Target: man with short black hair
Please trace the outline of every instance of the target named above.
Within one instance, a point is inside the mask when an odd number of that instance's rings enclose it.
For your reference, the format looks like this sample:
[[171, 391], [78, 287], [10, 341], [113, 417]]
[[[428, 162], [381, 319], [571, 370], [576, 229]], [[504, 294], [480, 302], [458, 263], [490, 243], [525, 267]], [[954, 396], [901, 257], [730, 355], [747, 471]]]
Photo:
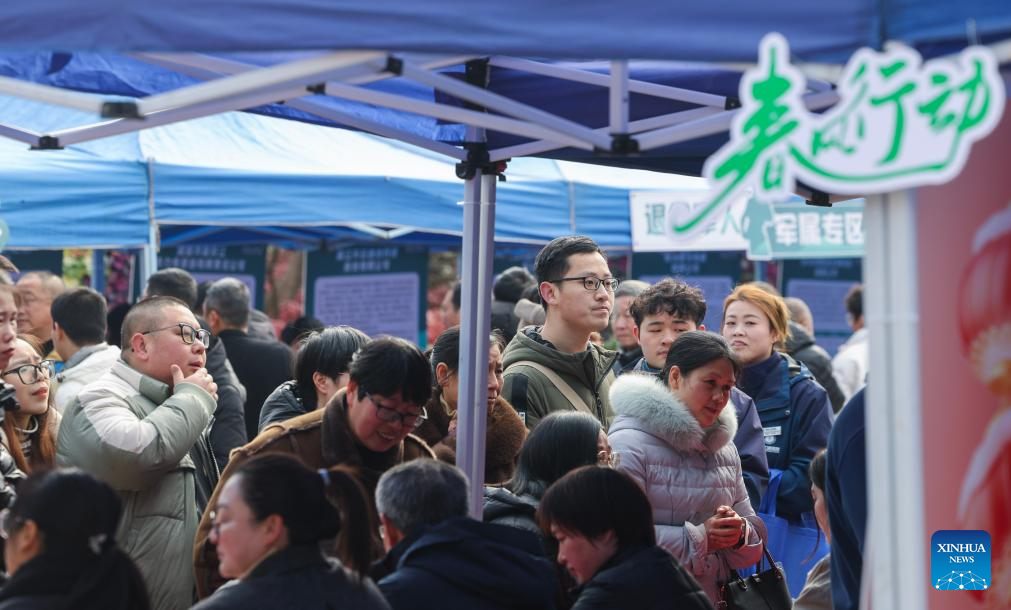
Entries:
[[247, 285], [234, 278], [224, 278], [214, 282], [208, 289], [204, 302], [204, 317], [212, 333], [224, 343], [232, 366], [239, 380], [247, 390], [244, 406], [247, 440], [257, 436], [260, 413], [264, 402], [273, 390], [293, 376], [292, 352], [288, 347], [277, 341], [253, 337], [248, 334], [250, 295]]
[[[641, 292], [629, 308], [634, 322], [634, 333], [643, 350], [643, 358], [627, 370], [661, 375], [670, 347], [683, 332], [707, 329], [703, 323], [707, 309], [707, 303], [701, 290], [682, 281], [667, 278]], [[735, 387], [730, 394], [738, 418], [738, 429], [733, 440], [740, 456], [745, 483], [753, 508], [757, 511], [768, 484], [769, 472], [762, 425], [753, 400], [746, 394]]]
[[832, 362], [833, 375], [847, 402], [861, 388], [865, 385], [869, 366], [868, 330], [865, 326], [862, 298], [862, 286], [858, 284], [852, 287], [845, 297], [845, 303], [847, 319], [854, 333], [848, 340], [839, 347], [837, 354]]
[[107, 326], [107, 307], [105, 297], [90, 288], [79, 288], [62, 293], [53, 300], [51, 307], [51, 315], [53, 322], [52, 338], [55, 349], [65, 363], [63, 371], [58, 375], [53, 399], [56, 409], [62, 414], [83, 388], [109, 371], [120, 356], [120, 349], [105, 342]]
[[390, 469], [380, 478], [375, 494], [383, 532], [383, 544], [388, 553], [380, 566], [392, 572], [379, 580], [378, 586], [394, 610], [440, 610], [447, 608], [486, 610], [553, 607], [556, 579], [552, 562], [544, 556], [540, 540], [532, 533], [510, 527], [483, 523], [467, 517], [469, 506], [468, 482], [462, 471], [451, 465], [431, 460], [415, 460]]
[[48, 271], [33, 271], [22, 274], [15, 286], [21, 302], [18, 307], [18, 329], [20, 333], [31, 334], [43, 342], [43, 351], [48, 359], [61, 361], [59, 355], [55, 352], [52, 337], [53, 322], [50, 311], [51, 303], [65, 288], [62, 278]]
[[136, 564], [144, 578], [154, 610], [177, 610], [192, 605], [193, 576], [190, 560], [198, 516], [195, 495], [194, 464], [188, 454], [208, 424], [215, 409], [216, 385], [204, 366], [208, 334], [202, 330], [186, 304], [172, 297], [155, 297], [134, 305], [123, 322], [122, 356], [106, 374], [84, 388], [63, 415], [57, 441], [57, 466], [77, 467], [109, 483], [120, 495], [124, 503], [117, 542]]
[[[425, 405], [431, 396], [433, 375], [430, 362], [416, 345], [399, 338], [385, 337], [367, 343], [357, 351], [349, 367], [349, 382], [324, 407], [283, 422], [270, 424], [253, 441], [234, 451], [209, 502], [197, 532], [194, 560], [197, 576], [198, 595], [203, 599], [223, 583], [218, 574], [218, 560], [214, 546], [209, 540], [211, 525], [210, 511], [215, 510], [218, 496], [228, 479], [237, 468], [250, 459], [263, 453], [280, 452], [293, 454], [309, 467], [315, 469], [344, 465], [353, 468], [369, 495], [373, 495], [380, 476], [395, 465], [418, 458], [435, 459], [435, 455], [424, 441], [411, 434], [426, 418]], [[381, 551], [381, 543], [375, 539], [377, 553]]]
[[554, 239], [541, 250], [535, 261], [540, 298], [546, 312], [545, 325], [528, 327], [517, 333], [502, 355], [505, 370], [502, 394], [524, 418], [528, 428], [533, 428], [546, 414], [561, 410], [579, 410], [593, 414], [606, 430], [612, 416], [608, 392], [615, 373], [611, 370], [618, 354], [590, 342], [591, 334], [607, 328], [613, 306], [613, 294], [618, 282], [611, 274], [605, 254], [593, 240], [584, 236], [568, 236]]

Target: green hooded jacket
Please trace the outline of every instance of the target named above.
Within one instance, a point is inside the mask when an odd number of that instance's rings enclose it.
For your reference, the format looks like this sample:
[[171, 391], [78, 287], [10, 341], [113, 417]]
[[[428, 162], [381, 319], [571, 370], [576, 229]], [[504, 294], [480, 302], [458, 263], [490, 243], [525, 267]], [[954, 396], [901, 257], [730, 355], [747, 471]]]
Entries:
[[540, 371], [522, 362], [527, 361], [534, 362], [553, 371], [578, 395], [591, 413], [599, 420], [606, 432], [613, 416], [608, 395], [610, 386], [615, 377], [612, 367], [618, 354], [591, 343], [585, 351], [575, 354], [563, 353], [544, 343], [540, 336], [541, 327], [530, 326], [516, 334], [503, 353], [504, 381], [502, 395], [524, 418], [527, 427], [531, 429], [545, 416], [552, 412], [575, 410], [571, 401]]

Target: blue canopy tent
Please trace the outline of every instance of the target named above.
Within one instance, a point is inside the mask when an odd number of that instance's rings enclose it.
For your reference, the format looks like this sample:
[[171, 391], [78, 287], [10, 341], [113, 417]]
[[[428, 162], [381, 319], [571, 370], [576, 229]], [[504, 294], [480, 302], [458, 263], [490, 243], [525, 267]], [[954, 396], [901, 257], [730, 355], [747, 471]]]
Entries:
[[[59, 151], [33, 151], [12, 140], [0, 139], [0, 153], [4, 162], [0, 175], [0, 215], [13, 229], [8, 248], [25, 249], [78, 247], [135, 248], [147, 246], [152, 212], [161, 246], [189, 243], [237, 244], [271, 242], [305, 248], [342, 240], [387, 239], [395, 242], [458, 246], [463, 223], [459, 212], [460, 182], [449, 159], [414, 146], [368, 135], [238, 113], [225, 114], [84, 143]], [[496, 242], [516, 244], [541, 244], [564, 232], [586, 232], [608, 247], [629, 248], [628, 189], [646, 190], [691, 187], [695, 181], [675, 176], [607, 169], [589, 172], [580, 164], [531, 159], [516, 159], [498, 195], [502, 208], [497, 222]], [[0, 114], [7, 120], [36, 129], [58, 129], [85, 119], [79, 112], [11, 98], [0, 98]]]
[[[462, 162], [459, 173], [464, 179], [464, 292], [461, 341], [460, 402], [482, 406], [486, 388], [476, 381], [486, 368], [491, 272], [490, 250], [495, 232], [498, 160], [529, 155], [573, 156], [616, 164], [694, 172], [701, 158], [714, 150], [736, 112], [730, 72], [755, 61], [760, 37], [777, 30], [790, 41], [794, 61], [809, 79], [804, 104], [814, 112], [836, 102], [832, 81], [855, 50], [900, 41], [928, 57], [943, 55], [973, 44], [989, 45], [1003, 64], [1011, 60], [1011, 11], [999, 0], [845, 1], [815, 4], [784, 0], [760, 3], [738, 0], [717, 3], [593, 2], [579, 6], [523, 0], [478, 6], [459, 0], [408, 3], [401, 0], [296, 0], [284, 3], [238, 0], [152, 4], [98, 0], [83, 7], [69, 0], [0, 7], [0, 42], [11, 52], [36, 54], [29, 70], [1, 68], [0, 91], [75, 108], [115, 120], [58, 133], [36, 132], [6, 123], [2, 134], [43, 148], [65, 145], [231, 110], [255, 108], [306, 120], [295, 112], [416, 144]], [[921, 556], [920, 523], [895, 504], [875, 515], [889, 526], [875, 526], [883, 559], [875, 562], [875, 605], [891, 608], [925, 608], [922, 573], [902, 567], [907, 553]], [[141, 87], [129, 92], [100, 70], [70, 78], [79, 55], [91, 53], [135, 53], [131, 58], [195, 79], [187, 86], [164, 82], [165, 72], [136, 67]], [[476, 484], [483, 474], [485, 409], [460, 409], [458, 461]], [[873, 391], [877, 404], [900, 405], [909, 397], [898, 390], [913, 373], [908, 358], [875, 356], [881, 383]], [[716, 80], [699, 79], [696, 86], [658, 74], [645, 76], [649, 60], [719, 62]], [[881, 336], [904, 345], [909, 325], [906, 312], [881, 300]], [[881, 497], [897, 495], [887, 483], [901, 484], [900, 469], [916, 472], [915, 452], [905, 451], [899, 465], [884, 464], [874, 489]], [[868, 432], [880, 435], [912, 421], [911, 416], [897, 423], [887, 414]], [[662, 100], [652, 115], [640, 115], [642, 96]], [[574, 82], [598, 88], [597, 96], [571, 95]], [[522, 71], [526, 76], [498, 90], [498, 83], [511, 81], [495, 70]], [[141, 98], [98, 100], [74, 89]], [[609, 61], [606, 75], [583, 63], [596, 60]], [[474, 484], [474, 506], [480, 506], [480, 486]]]

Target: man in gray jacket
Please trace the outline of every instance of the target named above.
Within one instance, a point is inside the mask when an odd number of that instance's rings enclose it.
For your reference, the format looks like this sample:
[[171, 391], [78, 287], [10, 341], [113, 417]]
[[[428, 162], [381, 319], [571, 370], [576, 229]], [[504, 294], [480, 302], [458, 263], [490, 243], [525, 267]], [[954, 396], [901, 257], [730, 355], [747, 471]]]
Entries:
[[197, 523], [193, 463], [188, 454], [214, 413], [217, 387], [204, 367], [208, 333], [201, 328], [185, 303], [170, 297], [153, 297], [135, 305], [124, 320], [122, 335], [122, 357], [109, 372], [83, 389], [64, 415], [57, 440], [57, 464], [61, 467], [77, 467], [109, 483], [122, 494], [123, 512], [117, 535], [119, 545], [135, 561], [144, 578], [155, 610], [181, 610], [191, 605], [193, 592], [192, 545]]

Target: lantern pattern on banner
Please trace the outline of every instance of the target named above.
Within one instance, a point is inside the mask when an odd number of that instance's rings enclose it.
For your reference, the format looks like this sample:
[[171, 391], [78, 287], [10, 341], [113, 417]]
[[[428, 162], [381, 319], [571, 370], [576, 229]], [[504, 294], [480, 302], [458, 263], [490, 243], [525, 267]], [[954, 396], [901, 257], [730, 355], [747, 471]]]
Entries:
[[960, 526], [968, 530], [980, 529], [990, 533], [992, 541], [992, 578], [986, 590], [971, 592], [989, 608], [1011, 608], [1011, 497], [1011, 206], [991, 217], [976, 234], [974, 254], [961, 279], [958, 313], [963, 349], [979, 379], [999, 401], [998, 411], [988, 423], [983, 439], [975, 453], [963, 482], [958, 511]]

